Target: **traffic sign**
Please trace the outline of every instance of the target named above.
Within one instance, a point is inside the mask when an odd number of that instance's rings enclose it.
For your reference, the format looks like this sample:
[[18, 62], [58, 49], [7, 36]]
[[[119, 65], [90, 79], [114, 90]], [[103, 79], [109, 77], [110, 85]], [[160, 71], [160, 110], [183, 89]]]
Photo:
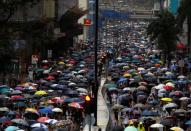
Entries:
[[90, 26], [91, 24], [91, 20], [86, 18], [84, 20], [84, 25], [86, 26]]
[[37, 55], [32, 55], [31, 60], [32, 65], [33, 64], [37, 64], [38, 60], [39, 60], [39, 56]]

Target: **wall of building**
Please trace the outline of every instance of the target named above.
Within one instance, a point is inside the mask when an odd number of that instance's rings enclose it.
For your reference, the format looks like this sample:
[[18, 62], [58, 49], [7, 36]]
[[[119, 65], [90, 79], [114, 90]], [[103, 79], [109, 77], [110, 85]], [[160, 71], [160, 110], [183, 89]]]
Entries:
[[[89, 27], [85, 26], [83, 28], [83, 35], [78, 36], [78, 39], [85, 41], [88, 39], [88, 31]], [[78, 0], [78, 4], [79, 8], [83, 8], [81, 9], [86, 10], [88, 9], [88, 0]], [[87, 18], [87, 15], [85, 15], [79, 19], [78, 22], [78, 23], [83, 24], [84, 23], [84, 19]]]

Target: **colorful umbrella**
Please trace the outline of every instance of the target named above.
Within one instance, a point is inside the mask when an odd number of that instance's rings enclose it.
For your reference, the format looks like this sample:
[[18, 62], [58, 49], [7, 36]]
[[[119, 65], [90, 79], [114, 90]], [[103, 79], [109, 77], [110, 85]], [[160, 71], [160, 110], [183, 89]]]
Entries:
[[83, 109], [83, 108], [80, 104], [76, 102], [73, 102], [67, 105], [70, 107], [71, 107], [79, 109]]
[[42, 90], [39, 91], [35, 92], [35, 95], [41, 96], [46, 95], [48, 94], [44, 91]]
[[47, 117], [41, 117], [37, 119], [38, 122], [43, 123], [47, 120], [49, 120], [49, 118]]

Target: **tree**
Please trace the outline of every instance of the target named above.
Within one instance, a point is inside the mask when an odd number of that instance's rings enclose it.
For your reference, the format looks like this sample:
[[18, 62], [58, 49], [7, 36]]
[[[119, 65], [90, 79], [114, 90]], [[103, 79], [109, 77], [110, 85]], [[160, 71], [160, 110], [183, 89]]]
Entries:
[[0, 23], [1, 25], [4, 24], [9, 21], [9, 20], [15, 13], [18, 9], [26, 5], [30, 6], [31, 7], [32, 7], [37, 4], [40, 0], [0, 0]]
[[181, 32], [183, 29], [183, 25], [185, 20], [187, 20], [188, 30], [187, 35], [187, 39], [188, 47], [191, 43], [191, 0], [181, 0], [180, 6], [178, 10], [177, 20], [178, 24], [177, 24], [179, 29], [180, 29]]
[[[71, 47], [72, 47], [73, 41], [73, 37], [76, 36], [81, 35], [83, 32], [83, 26], [79, 24], [78, 23], [78, 19], [87, 13], [87, 10], [80, 9], [78, 6], [75, 6], [70, 9], [64, 14], [62, 16], [59, 22], [61, 32], [64, 32], [65, 34], [65, 36], [64, 37], [60, 37], [58, 40], [57, 46], [55, 50], [57, 51], [55, 52], [59, 54], [57, 55], [62, 55], [63, 51], [66, 53], [67, 50], [68, 52], [68, 48]], [[60, 54], [58, 53], [61, 52]]]
[[173, 14], [166, 10], [162, 10], [158, 15], [158, 18], [152, 21], [149, 25], [147, 29], [148, 36], [149, 34], [151, 38], [151, 40], [155, 40], [156, 44], [158, 47], [158, 48], [162, 50], [165, 55], [165, 63], [166, 61], [166, 57], [168, 60], [168, 64], [169, 66], [170, 58], [170, 53], [174, 51], [175, 51], [176, 47], [177, 37], [178, 30], [176, 26], [176, 20]]

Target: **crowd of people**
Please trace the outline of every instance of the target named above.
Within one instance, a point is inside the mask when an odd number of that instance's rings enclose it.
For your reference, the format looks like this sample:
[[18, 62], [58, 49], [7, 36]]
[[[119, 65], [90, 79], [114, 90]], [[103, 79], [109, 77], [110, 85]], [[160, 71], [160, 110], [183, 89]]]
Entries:
[[[190, 63], [188, 59], [181, 56], [174, 56], [177, 54], [174, 52], [171, 58], [169, 66], [164, 62], [161, 51], [156, 48], [151, 42], [146, 33], [147, 22], [132, 22], [131, 29], [125, 34], [126, 39], [125, 43], [121, 45], [120, 56], [117, 58], [111, 58], [109, 66], [109, 77], [107, 82], [105, 83], [104, 88], [107, 95], [107, 99], [111, 108], [112, 131], [153, 131], [157, 130], [161, 131], [165, 130], [180, 131], [191, 131], [191, 98], [190, 94], [191, 90], [191, 83], [189, 79], [189, 72], [186, 68], [186, 63]], [[188, 69], [191, 67], [187, 64]], [[176, 58], [180, 58], [179, 60]]]
[[85, 107], [86, 107], [85, 98], [87, 95], [91, 97], [92, 89], [95, 86], [94, 81], [94, 57], [93, 44], [79, 51], [71, 50], [68, 56], [60, 57], [53, 61], [49, 60], [40, 60], [38, 66], [29, 69], [29, 75], [24, 83], [20, 83], [16, 86], [0, 85], [0, 130], [11, 131], [49, 131], [53, 130], [70, 131], [79, 131], [83, 128], [86, 116]]

